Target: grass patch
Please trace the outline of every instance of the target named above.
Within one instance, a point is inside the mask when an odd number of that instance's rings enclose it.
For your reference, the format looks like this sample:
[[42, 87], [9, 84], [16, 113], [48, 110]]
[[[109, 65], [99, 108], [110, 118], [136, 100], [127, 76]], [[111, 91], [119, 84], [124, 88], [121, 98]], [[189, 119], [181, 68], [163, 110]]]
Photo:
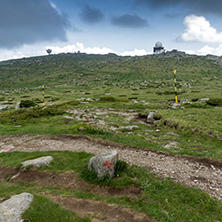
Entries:
[[12, 166], [16, 164], [16, 161], [36, 156], [51, 155], [56, 159], [46, 168], [41, 168], [41, 170], [48, 170], [60, 173], [69, 170], [73, 170], [81, 176], [84, 174], [86, 181], [95, 183], [101, 186], [120, 187], [128, 186], [133, 184], [140, 187], [143, 191], [137, 198], [133, 198], [126, 196], [121, 196], [117, 197], [111, 196], [103, 196], [98, 193], [85, 192], [68, 188], [52, 186], [52, 187], [30, 183], [22, 183], [14, 184], [6, 183], [0, 186], [0, 197], [7, 198], [14, 194], [25, 192], [30, 192], [36, 196], [29, 210], [24, 213], [24, 218], [30, 221], [91, 221], [87, 218], [81, 218], [73, 212], [62, 209], [42, 194], [47, 193], [84, 199], [89, 199], [111, 203], [135, 210], [146, 214], [159, 221], [181, 221], [186, 222], [191, 220], [196, 222], [203, 221], [222, 221], [222, 204], [208, 195], [200, 190], [183, 186], [174, 182], [168, 178], [161, 180], [156, 176], [143, 168], [135, 166], [130, 166], [123, 162], [119, 162], [120, 177], [112, 179], [108, 184], [106, 180], [96, 180], [94, 176], [85, 173], [88, 161], [91, 155], [84, 153], [60, 152], [54, 151], [48, 152], [21, 153], [17, 152], [1, 154], [1, 160], [4, 159], [0, 164], [8, 165]]

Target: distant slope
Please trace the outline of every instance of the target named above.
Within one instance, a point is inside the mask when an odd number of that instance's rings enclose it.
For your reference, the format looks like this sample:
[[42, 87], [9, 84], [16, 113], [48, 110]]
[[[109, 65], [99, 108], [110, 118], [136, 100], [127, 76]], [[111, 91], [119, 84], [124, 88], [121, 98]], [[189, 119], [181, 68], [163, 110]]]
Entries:
[[61, 85], [61, 84], [89, 86], [95, 86], [103, 84], [107, 85], [120, 84], [127, 86], [143, 81], [162, 81], [166, 82], [172, 79], [172, 71], [177, 68], [178, 77], [178, 81], [182, 80], [187, 81], [201, 81], [201, 84], [206, 84], [205, 80], [209, 80], [209, 78], [219, 78], [222, 73], [220, 62], [220, 57], [210, 57], [181, 55], [176, 53], [167, 54], [158, 56], [152, 55], [137, 57], [121, 57], [114, 54], [102, 55], [70, 54], [63, 54], [26, 58], [1, 62], [0, 63], [0, 90], [7, 90], [28, 87], [37, 87], [46, 84], [49, 86]]

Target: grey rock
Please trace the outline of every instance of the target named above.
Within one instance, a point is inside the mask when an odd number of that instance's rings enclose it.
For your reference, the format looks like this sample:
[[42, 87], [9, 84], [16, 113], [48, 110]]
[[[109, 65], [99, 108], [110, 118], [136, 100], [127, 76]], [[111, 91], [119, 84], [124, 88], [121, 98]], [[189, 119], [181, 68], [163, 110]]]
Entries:
[[209, 101], [209, 98], [203, 98], [199, 99], [200, 102], [204, 102]]
[[182, 104], [190, 104], [190, 101], [187, 99], [183, 97], [180, 102]]
[[15, 110], [17, 110], [21, 107], [20, 106], [21, 101], [17, 102], [15, 106]]
[[118, 152], [116, 151], [112, 151], [110, 152], [96, 156], [91, 158], [88, 164], [88, 168], [89, 170], [93, 170], [97, 173], [97, 177], [102, 178], [100, 177], [108, 176], [112, 178], [114, 174], [117, 161], [118, 161]]
[[156, 112], [149, 112], [148, 116], [147, 117], [147, 123], [152, 123], [152, 125], [155, 121], [154, 117], [155, 113]]
[[0, 153], [7, 152], [8, 152], [15, 148], [13, 145], [8, 145], [8, 146], [0, 150]]
[[0, 105], [0, 111], [7, 110], [8, 109], [8, 105]]
[[135, 125], [131, 125], [133, 126], [129, 126], [123, 127], [123, 129], [129, 131], [133, 131], [135, 129], [139, 129], [139, 127]]
[[178, 103], [174, 103], [172, 107], [171, 108], [175, 109], [180, 107], [180, 104]]
[[34, 198], [32, 194], [28, 193], [20, 193], [22, 194], [12, 196], [11, 198], [1, 203], [0, 204], [0, 221], [3, 222], [22, 222], [23, 220], [21, 216], [22, 213], [29, 208], [30, 204]]
[[66, 119], [74, 119], [74, 117], [70, 116], [62, 116]]
[[22, 162], [22, 166], [25, 167], [32, 165], [37, 167], [44, 166], [48, 165], [53, 159], [53, 157], [49, 156], [46, 156], [38, 158], [30, 160], [29, 160]]

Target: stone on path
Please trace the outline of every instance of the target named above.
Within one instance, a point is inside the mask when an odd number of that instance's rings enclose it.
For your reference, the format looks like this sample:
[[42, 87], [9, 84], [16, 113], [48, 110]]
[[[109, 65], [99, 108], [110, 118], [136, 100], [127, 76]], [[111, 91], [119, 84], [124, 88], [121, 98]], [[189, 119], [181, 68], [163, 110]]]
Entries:
[[0, 204], [0, 222], [22, 222], [23, 220], [21, 216], [22, 213], [29, 208], [29, 206], [33, 199], [33, 195], [29, 193], [20, 193], [22, 194], [12, 196], [11, 198], [1, 203]]
[[53, 157], [49, 156], [43, 156], [45, 157], [41, 157], [34, 159], [29, 160], [22, 162], [22, 166], [25, 167], [32, 165], [37, 167], [44, 166], [48, 165], [53, 159]]
[[155, 113], [156, 112], [149, 112], [148, 116], [147, 117], [147, 123], [149, 123], [153, 124], [155, 121], [154, 117]]
[[91, 158], [88, 164], [88, 168], [89, 170], [93, 170], [97, 173], [97, 177], [101, 178], [102, 177], [106, 176], [106, 175], [112, 178], [114, 175], [116, 164], [118, 160], [118, 152], [116, 151], [112, 151], [110, 152], [96, 156]]
[[14, 149], [14, 146], [12, 145], [8, 145], [8, 146], [0, 150], [0, 153], [12, 151], [10, 150]]

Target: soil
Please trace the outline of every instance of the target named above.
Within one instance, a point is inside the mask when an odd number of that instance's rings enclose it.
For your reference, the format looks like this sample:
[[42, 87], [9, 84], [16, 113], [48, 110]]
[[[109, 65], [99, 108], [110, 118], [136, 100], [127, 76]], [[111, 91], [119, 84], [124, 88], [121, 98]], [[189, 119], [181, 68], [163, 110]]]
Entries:
[[0, 180], [7, 180], [11, 182], [11, 183], [15, 183], [19, 181], [32, 182], [44, 187], [51, 186], [69, 188], [73, 190], [77, 190], [87, 192], [99, 194], [105, 196], [127, 196], [132, 198], [136, 198], [137, 196], [141, 194], [141, 188], [133, 186], [129, 187], [120, 188], [108, 187], [102, 187], [94, 184], [90, 184], [85, 181], [80, 179], [77, 175], [75, 175], [73, 171], [67, 171], [64, 173], [59, 173], [61, 174], [50, 172], [43, 172], [36, 169], [32, 168], [28, 170], [24, 170], [19, 168], [8, 168], [4, 166], [0, 166]]
[[[129, 163], [144, 167], [158, 175], [160, 178], [169, 177], [176, 182], [186, 186], [198, 188], [220, 200], [222, 199], [222, 163], [221, 161], [204, 158], [198, 158], [187, 156], [172, 155], [167, 153], [159, 152], [146, 149], [138, 149], [109, 142], [99, 139], [95, 139], [84, 136], [61, 135], [59, 136], [25, 135], [13, 136], [0, 136], [0, 150], [10, 145], [14, 145], [13, 151], [21, 151], [30, 152], [35, 151], [64, 150], [68, 150], [76, 152], [86, 152], [96, 154], [100, 154], [112, 150], [117, 150], [119, 153], [119, 159], [123, 160]], [[32, 169], [26, 172], [16, 169], [9, 169], [4, 167], [0, 167], [0, 178], [6, 179], [14, 175], [18, 176], [10, 180], [13, 182], [17, 180], [34, 181], [40, 184], [44, 184], [68, 187], [75, 189], [99, 193], [102, 195], [125, 195], [134, 198], [140, 194], [139, 188], [133, 187], [121, 189], [106, 188], [102, 188], [95, 185], [90, 185], [86, 182], [77, 180], [72, 171], [61, 174], [42, 172]], [[75, 209], [82, 215], [92, 214], [96, 212], [94, 222], [98, 221], [124, 221], [123, 218], [128, 218], [126, 221], [151, 221], [151, 218], [141, 219], [139, 215], [137, 219], [134, 217], [138, 214], [115, 206], [111, 207], [102, 203], [93, 201], [75, 199], [68, 197], [60, 197], [54, 196], [53, 199], [69, 209]], [[110, 219], [109, 215], [115, 215], [112, 220]], [[91, 208], [86, 208], [92, 205]], [[93, 206], [97, 209], [95, 211]], [[113, 212], [119, 212], [116, 214]]]
[[58, 203], [62, 205], [64, 208], [75, 211], [78, 215], [83, 216], [88, 216], [92, 218], [92, 222], [98, 222], [102, 221], [111, 222], [150, 222], [155, 221], [151, 219], [151, 218], [144, 214], [140, 213], [136, 213], [135, 211], [117, 206], [113, 204], [109, 204], [102, 202], [92, 200], [80, 199], [72, 198], [68, 197], [64, 197], [53, 195], [49, 195], [49, 196], [53, 201]]

